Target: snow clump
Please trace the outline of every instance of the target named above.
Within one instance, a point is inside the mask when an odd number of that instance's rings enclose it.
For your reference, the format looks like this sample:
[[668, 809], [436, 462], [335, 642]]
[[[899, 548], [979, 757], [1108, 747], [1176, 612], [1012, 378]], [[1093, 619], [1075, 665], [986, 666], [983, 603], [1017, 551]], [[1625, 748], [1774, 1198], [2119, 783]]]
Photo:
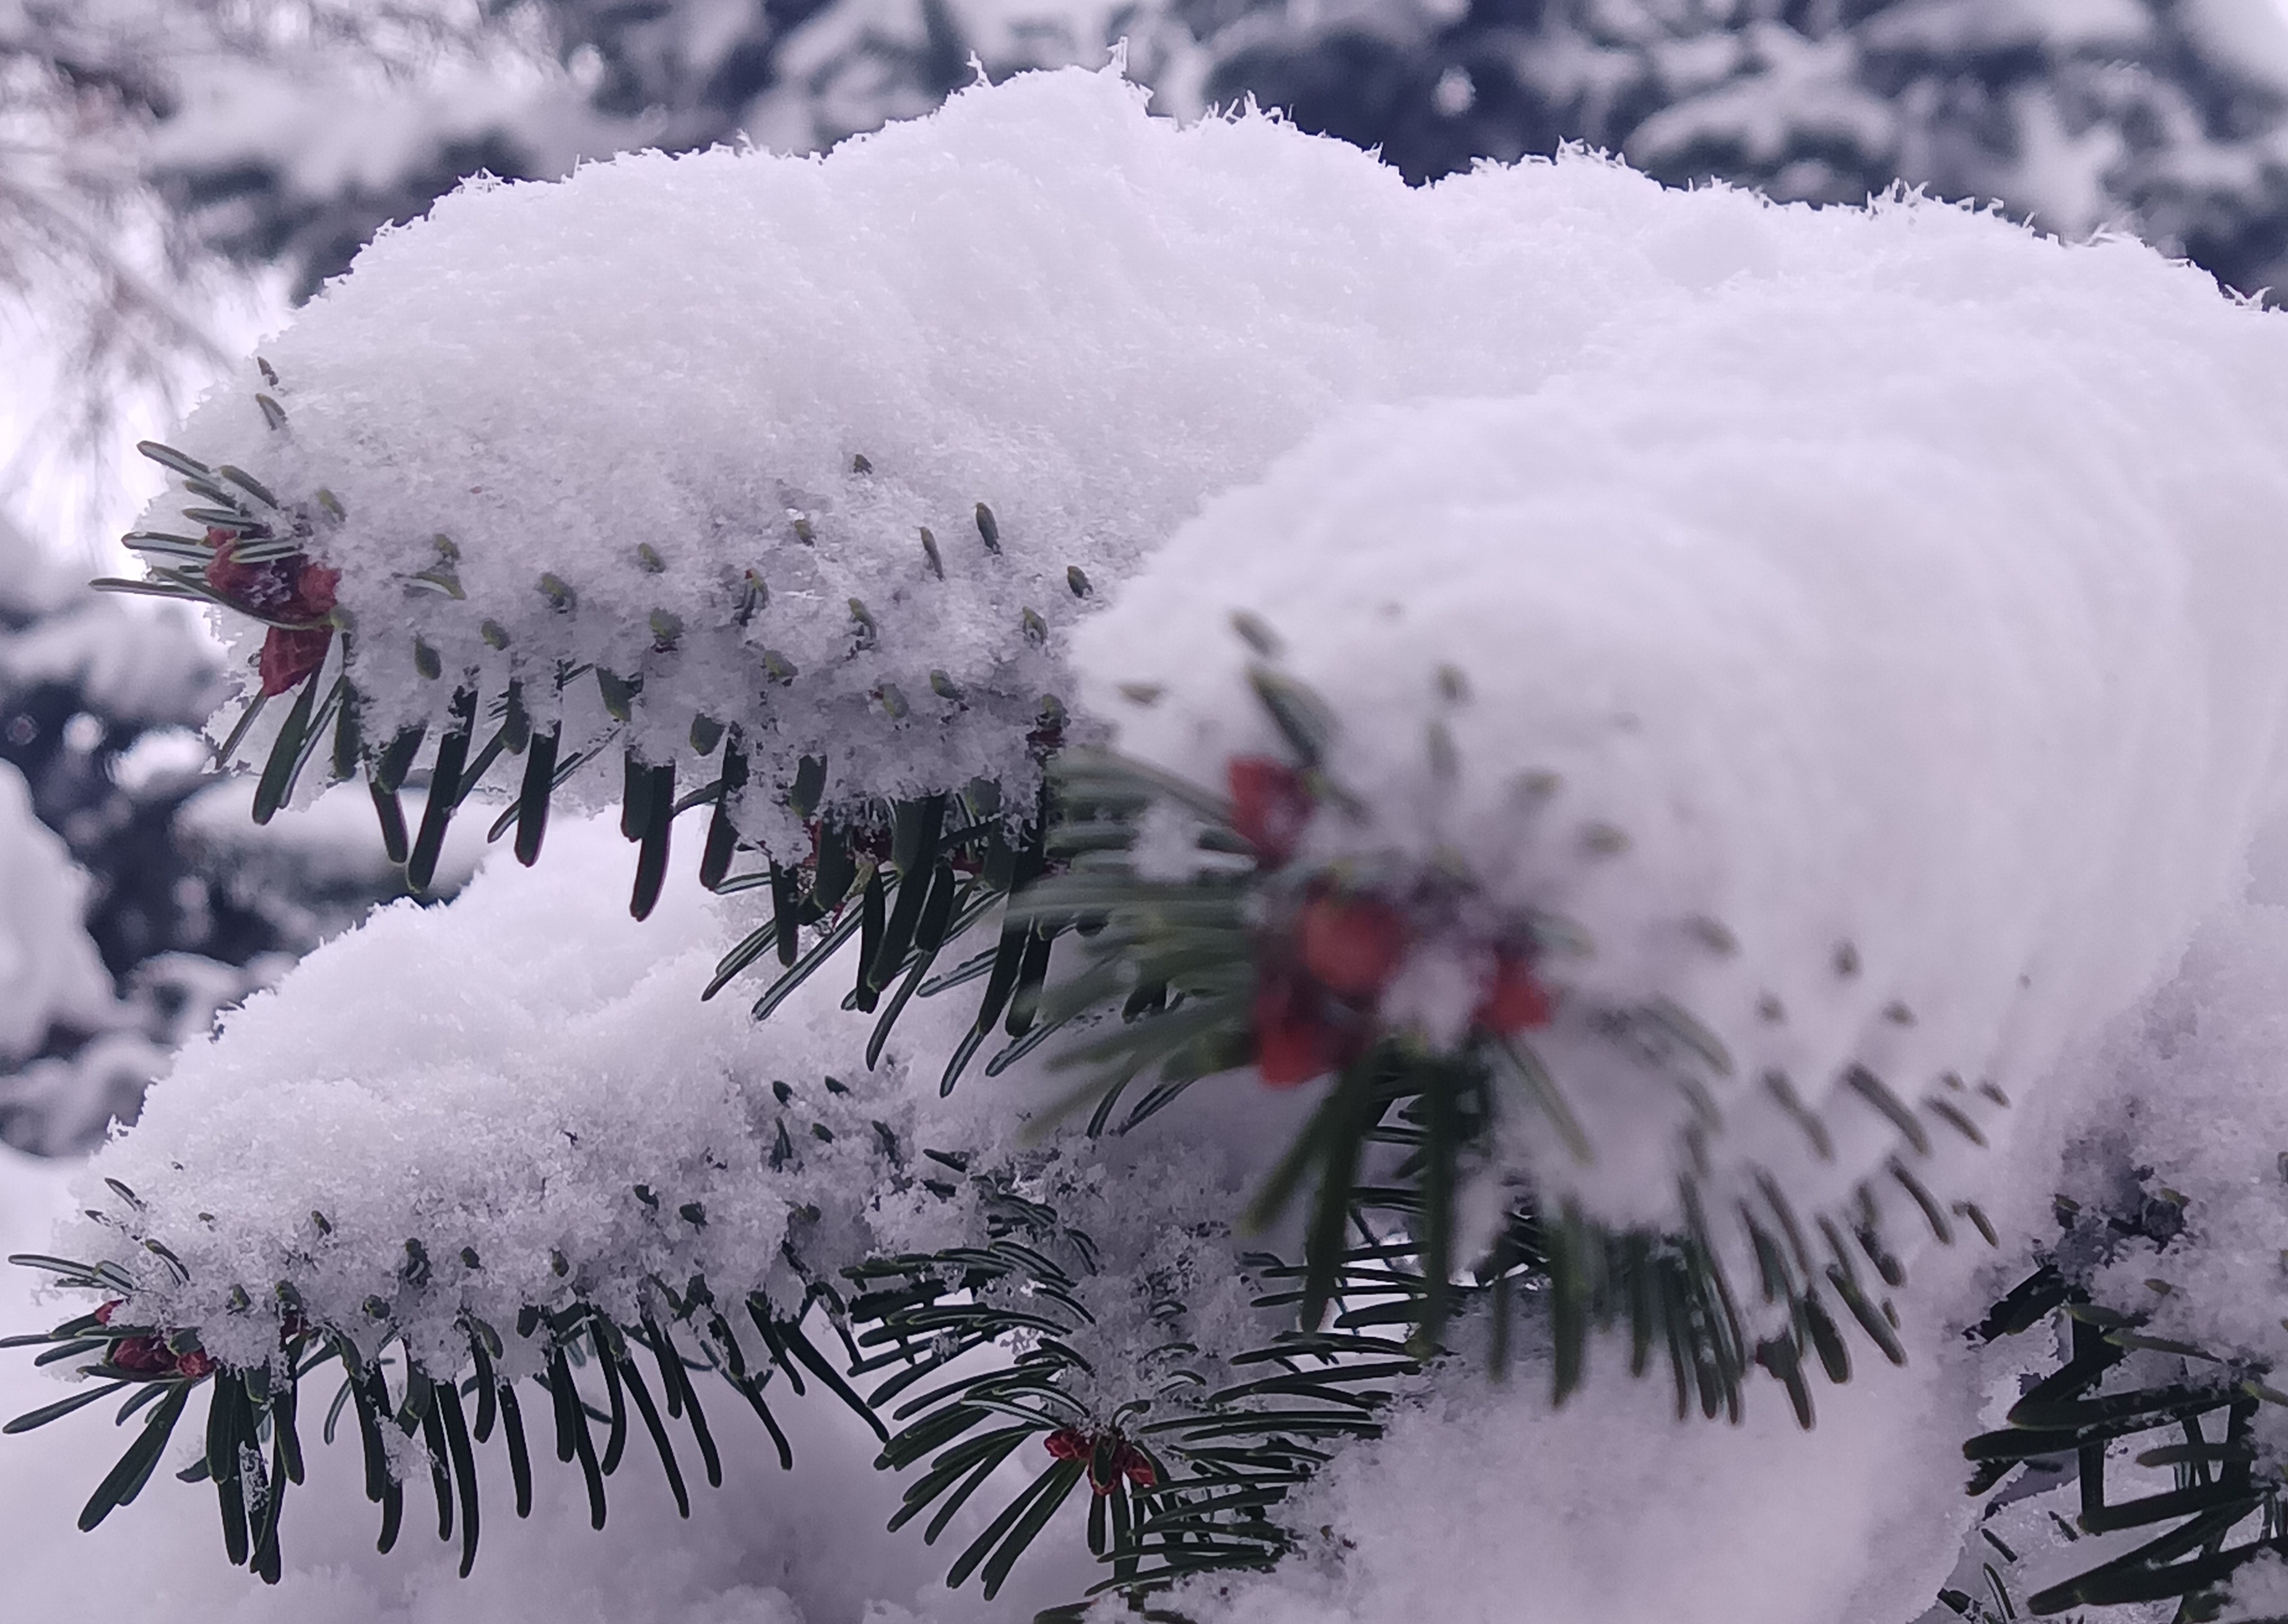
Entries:
[[[1537, 1043], [1594, 1146], [1585, 1168], [1538, 1127], [1510, 1148], [1536, 1188], [1613, 1222], [1678, 1225], [1677, 1178], [1696, 1176], [1712, 1213], [1764, 1201], [1764, 1173], [1806, 1210], [1876, 1200], [1893, 1248], [1927, 1228], [1908, 1181], [1939, 1194], [1928, 1227], [1955, 1232], [1982, 1188], [2007, 1176], [2008, 1100], [2060, 1085], [2059, 1057], [2156, 984], [2205, 914], [2234, 892], [2252, 830], [2280, 803], [2288, 666], [2275, 625], [2288, 584], [2276, 519], [2288, 501], [2288, 325], [2128, 242], [2069, 248], [1967, 211], [1903, 202], [1841, 213], [1677, 196], [1611, 171], [1592, 171], [1698, 248], [1697, 273], [1741, 267], [1711, 291], [1643, 298], [1621, 325], [1534, 389], [1510, 397], [1348, 411], [1255, 483], [1218, 497], [1076, 635], [1084, 710], [1118, 718], [1118, 747], [1198, 781], [1220, 785], [1229, 759], [1286, 749], [1248, 684], [1264, 665], [1315, 693], [1340, 727], [1328, 769], [1355, 806], [1316, 817], [1299, 860], [1356, 874], [1366, 859], [1465, 875], [1485, 907], [1540, 922], [1559, 1016]], [[1268, 662], [1231, 629], [1235, 616], [1278, 640]]]

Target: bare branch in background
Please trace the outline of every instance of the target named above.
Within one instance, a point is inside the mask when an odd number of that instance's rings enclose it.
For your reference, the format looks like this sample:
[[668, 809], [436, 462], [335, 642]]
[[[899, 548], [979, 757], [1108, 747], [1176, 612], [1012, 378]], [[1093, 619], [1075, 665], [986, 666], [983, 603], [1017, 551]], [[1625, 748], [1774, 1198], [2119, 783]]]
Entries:
[[454, 0], [347, 4], [341, 0], [0, 0], [0, 337], [18, 392], [16, 443], [0, 448], [0, 491], [21, 490], [44, 468], [76, 468], [97, 492], [116, 463], [123, 422], [140, 415], [171, 415], [229, 359], [212, 332], [221, 302], [245, 289], [245, 273], [216, 251], [181, 206], [154, 186], [157, 134], [183, 108], [186, 83], [224, 64], [266, 64], [276, 72], [408, 75], [500, 34], [474, 4]]

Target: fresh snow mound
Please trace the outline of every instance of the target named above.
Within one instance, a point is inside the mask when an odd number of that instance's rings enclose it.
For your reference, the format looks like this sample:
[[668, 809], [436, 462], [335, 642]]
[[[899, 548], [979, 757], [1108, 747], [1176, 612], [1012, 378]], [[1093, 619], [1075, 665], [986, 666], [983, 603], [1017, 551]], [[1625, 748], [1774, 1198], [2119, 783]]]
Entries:
[[[941, 1100], [938, 1064], [971, 1017], [963, 999], [918, 1001], [875, 1072], [862, 1064], [863, 1025], [840, 1014], [841, 978], [820, 976], [759, 1026], [739, 999], [703, 1004], [699, 994], [737, 929], [684, 866], [647, 923], [631, 921], [608, 875], [625, 843], [606, 820], [568, 820], [557, 864], [539, 873], [496, 860], [449, 907], [391, 906], [315, 952], [225, 1020], [222, 1036], [187, 1048], [132, 1131], [101, 1152], [90, 1182], [89, 1213], [61, 1242], [69, 1256], [109, 1260], [138, 1280], [138, 1310], [171, 1327], [195, 1327], [217, 1358], [258, 1365], [276, 1344], [282, 1281], [314, 1323], [407, 1341], [431, 1368], [449, 1372], [465, 1360], [470, 1318], [502, 1335], [507, 1374], [530, 1374], [544, 1345], [513, 1331], [524, 1309], [587, 1302], [632, 1325], [653, 1302], [647, 1282], [703, 1279], [722, 1303], [763, 1292], [783, 1315], [804, 1307], [807, 1286], [870, 1256], [982, 1244], [986, 1231], [972, 1194], [918, 1152], [938, 1149], [987, 1172], [1013, 1171], [1097, 1242], [1098, 1265], [1075, 1287], [1095, 1317], [1084, 1331], [1106, 1414], [1149, 1385], [1132, 1367], [1152, 1348], [1143, 1277], [1176, 1269], [1204, 1283], [1188, 1303], [1191, 1340], [1213, 1359], [1267, 1343], [1280, 1320], [1255, 1311], [1227, 1227], [1200, 1222], [1243, 1200], [1235, 1157], [1159, 1133], [1124, 1148], [1116, 1170], [1049, 1143], [1012, 1156], [1012, 1106], [1041, 1097], [1042, 1079], [1016, 1073]], [[185, 1279], [142, 1244], [148, 1239], [178, 1259]]]
[[[2288, 322], [2219, 297], [2209, 281], [2125, 242], [2066, 249], [1990, 218], [1893, 203], [1866, 212], [1743, 208], [1728, 225], [1761, 251], [1710, 297], [1652, 301], [1529, 393], [1345, 414], [1257, 484], [1218, 498], [1077, 634], [1085, 705], [1120, 718], [1119, 746], [1209, 784], [1230, 757], [1280, 748], [1244, 677], [1252, 656], [1227, 618], [1244, 611], [1284, 640], [1281, 669], [1315, 690], [1342, 724], [1332, 773], [1363, 805], [1360, 820], [1321, 817], [1317, 857], [1371, 851], [1465, 870], [1494, 905], [1569, 918], [1594, 951], [1544, 961], [1565, 1000], [1543, 1050], [1599, 1153], [1593, 1167], [1522, 1145], [1543, 1190], [1577, 1190], [1604, 1217], [1672, 1223], [1676, 1174], [1692, 1159], [1774, 1170], [1799, 1201], [1838, 1200], [1878, 1178], [1894, 1211], [1912, 1211], [1884, 1168], [1895, 1154], [1935, 1176], [1850, 1074], [1863, 1067], [1912, 1110], [1948, 1182], [1998, 1162], [1966, 1142], [2007, 1127], [1999, 1098], [2044, 1082], [2063, 1047], [2136, 999], [2237, 880], [2252, 828], [2278, 800], [2288, 656], [2276, 629], [2288, 580], [2277, 517], [2288, 502]], [[1721, 1044], [1685, 1089], [1610, 1018], [1666, 999]], [[1831, 1162], [1776, 1098], [1775, 1075], [1825, 1122]], [[1431, 729], [1452, 740], [1456, 776], [1442, 776]]]
[[[874, 1081], [865, 1099], [830, 1093], [822, 1081], [845, 1054], [830, 999], [804, 1000], [760, 1029], [738, 1001], [703, 1005], [698, 996], [725, 942], [708, 896], [684, 873], [645, 925], [629, 919], [601, 871], [624, 845], [602, 822], [567, 821], [557, 867], [543, 875], [497, 863], [449, 909], [397, 903], [325, 946], [226, 1019], [222, 1037], [187, 1049], [131, 1134], [107, 1147], [96, 1165], [137, 1194], [132, 1212], [100, 1185], [88, 1194], [174, 1252], [190, 1277], [176, 1282], [116, 1229], [90, 1225], [72, 1243], [147, 1276], [154, 1311], [201, 1328], [216, 1356], [259, 1363], [276, 1336], [273, 1282], [290, 1281], [314, 1320], [339, 1327], [371, 1324], [369, 1297], [391, 1304], [390, 1323], [444, 1370], [466, 1359], [465, 1313], [506, 1331], [522, 1307], [583, 1294], [635, 1319], [643, 1280], [707, 1275], [727, 1302], [757, 1289], [799, 1303], [781, 1249], [794, 1208], [812, 1201], [838, 1262], [846, 1231], [883, 1174], [869, 1119], [885, 1117], [906, 1138], [910, 1120]], [[781, 1121], [803, 1152], [784, 1172], [767, 1164]], [[229, 1311], [234, 1286], [263, 1304], [253, 1317]], [[430, 1260], [409, 1271], [409, 1241]]]
[[[822, 160], [736, 151], [622, 156], [557, 183], [469, 186], [410, 228], [387, 233], [263, 352], [281, 380], [274, 389], [250, 366], [177, 437], [193, 456], [247, 469], [290, 502], [331, 491], [348, 516], [316, 539], [358, 628], [354, 669], [369, 743], [441, 711], [453, 676], [469, 670], [489, 698], [514, 674], [544, 726], [557, 671], [588, 661], [642, 684], [635, 743], [664, 761], [698, 712], [743, 728], [757, 777], [742, 827], [792, 845], [775, 794], [806, 753], [830, 757], [829, 801], [1031, 775], [1025, 740], [1048, 693], [1071, 698], [1058, 652], [1065, 628], [1219, 490], [1250, 480], [1344, 405], [1530, 390], [1635, 309], [1694, 297], [1776, 251], [1767, 210], [1742, 194], [1674, 194], [1599, 160], [1489, 170], [1416, 191], [1369, 155], [1256, 114], [1183, 128], [1146, 116], [1142, 90], [1076, 68], [964, 91], [935, 115], [849, 142]], [[565, 754], [603, 720], [594, 682], [576, 682]], [[416, 674], [415, 638], [438, 653], [439, 680]], [[461, 599], [414, 582], [445, 563]], [[179, 492], [146, 522], [180, 531]], [[271, 432], [254, 394], [272, 393], [287, 423]], [[543, 574], [570, 588], [574, 607], [552, 607]], [[989, 506], [1001, 551], [989, 552], [975, 514]], [[226, 616], [244, 654], [260, 630]], [[919, 540], [927, 527], [940, 551], [939, 581]], [[591, 794], [616, 794], [616, 773], [598, 772]]]

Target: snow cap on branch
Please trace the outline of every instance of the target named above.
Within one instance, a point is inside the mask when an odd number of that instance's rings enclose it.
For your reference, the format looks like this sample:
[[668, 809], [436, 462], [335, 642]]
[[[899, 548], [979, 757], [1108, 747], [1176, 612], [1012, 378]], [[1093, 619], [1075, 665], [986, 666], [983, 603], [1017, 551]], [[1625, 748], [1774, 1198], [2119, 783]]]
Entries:
[[[1540, 919], [1559, 1019], [1539, 1045], [1596, 1151], [1578, 1168], [1546, 1133], [1523, 1156], [1544, 1189], [1575, 1192], [1602, 1218], [1673, 1224], [1676, 1177], [1697, 1159], [1733, 1171], [1711, 1208], [1728, 1212], [1760, 1167], [1807, 1206], [1875, 1184], [1896, 1237], [1924, 1228], [1890, 1163], [1953, 1195], [1973, 1176], [1942, 1165], [2007, 1127], [2001, 1097], [2044, 1082], [2063, 1053], [2145, 990], [2235, 881], [2255, 820], [2278, 800], [2288, 661], [2276, 628], [2288, 579], [2276, 520], [2288, 499], [2288, 327], [2133, 243], [2064, 248], [1993, 218], [1913, 202], [1855, 212], [1701, 206], [1644, 187], [1644, 223], [1709, 273], [1739, 268], [1709, 297], [1644, 299], [1599, 345], [1515, 398], [1348, 413], [1254, 485], [1218, 498], [1077, 636], [1084, 704], [1119, 721], [1118, 746], [1202, 782], [1222, 783], [1227, 761], [1282, 748], [1246, 684], [1264, 665], [1314, 690], [1340, 725], [1329, 774], [1359, 805], [1322, 807], [1300, 860], [1332, 864], [1381, 853], [1418, 872], [1458, 868], [1493, 913]], [[1236, 613], [1276, 638], [1269, 662], [1230, 628]]]
[[[520, 676], [525, 706], [544, 728], [559, 676], [592, 661], [617, 682], [609, 701], [585, 673], [570, 677], [566, 757], [633, 684], [632, 740], [648, 760], [668, 760], [698, 714], [742, 727], [756, 785], [739, 820], [749, 834], [794, 840], [775, 799], [804, 755], [828, 757], [827, 803], [958, 787], [980, 774], [1021, 788], [1045, 694], [1071, 698], [1059, 653], [1065, 630], [1216, 491], [1249, 480], [1344, 404], [1529, 389], [1631, 305], [1723, 273], [1692, 237], [1753, 234], [1754, 203], [1724, 193], [1669, 197], [1617, 168], [1585, 160], [1482, 172], [1415, 191], [1368, 155], [1255, 114], [1185, 128], [1145, 115], [1143, 91], [1077, 68], [964, 91], [932, 117], [849, 142], [822, 161], [751, 152], [626, 155], [558, 183], [466, 187], [412, 227], [387, 234], [263, 353], [278, 381], [250, 368], [192, 417], [179, 443], [197, 459], [246, 469], [310, 520], [356, 641], [352, 675], [374, 748], [410, 720], [441, 721], [464, 672], [489, 697]], [[597, 772], [587, 799], [614, 793], [615, 774]], [[177, 495], [152, 522], [179, 531]], [[261, 633], [233, 621], [245, 654]]]

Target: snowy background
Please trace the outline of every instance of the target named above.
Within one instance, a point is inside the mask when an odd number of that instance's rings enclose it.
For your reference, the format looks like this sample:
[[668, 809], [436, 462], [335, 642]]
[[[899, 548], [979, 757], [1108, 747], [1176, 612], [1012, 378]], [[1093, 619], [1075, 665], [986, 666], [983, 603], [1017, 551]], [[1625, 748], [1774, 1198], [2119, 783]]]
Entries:
[[[1781, 199], [1855, 205], [1896, 182], [1985, 202], [2065, 238], [2136, 234], [2249, 295], [2288, 280], [2288, 13], [2268, 0], [2011, 0], [1799, 5], [1601, 0], [1557, 4], [712, 0], [668, 4], [0, 0], [0, 1240], [37, 1250], [74, 1211], [77, 1162], [184, 1042], [398, 891], [356, 790], [251, 828], [244, 782], [214, 779], [198, 734], [225, 670], [222, 650], [189, 618], [85, 594], [78, 582], [123, 566], [114, 537], [160, 484], [126, 447], [162, 433], [388, 221], [415, 218], [465, 175], [550, 178], [622, 150], [735, 141], [799, 153], [928, 110], [975, 75], [1101, 60], [1116, 38], [1157, 111], [1185, 119], [1248, 97], [1384, 156], [1412, 183], [1585, 141], [1667, 181], [1731, 178]], [[1936, 1329], [1998, 1279], [1958, 1250], [1919, 1272], [1906, 1310], [1926, 1330], [1904, 1371], [1867, 1365], [1806, 1438], [1772, 1405], [1741, 1429], [1673, 1429], [1624, 1383], [1599, 1384], [1553, 1421], [1536, 1382], [1439, 1401], [1314, 1488], [1313, 1510], [1347, 1550], [1223, 1598], [1235, 1619], [1417, 1617], [1427, 1586], [1458, 1619], [1910, 1620], [1958, 1567], [1963, 1526], [1916, 1519], [1958, 1495], [1958, 1445], [2015, 1386], [2014, 1348], [1977, 1367]], [[802, 1475], [785, 1479], [751, 1429], [730, 1429], [727, 1485], [679, 1525], [663, 1495], [624, 1493], [595, 1536], [574, 1481], [548, 1472], [530, 1524], [497, 1519], [473, 1580], [458, 1581], [441, 1547], [376, 1557], [351, 1451], [316, 1449], [283, 1585], [266, 1590], [219, 1561], [207, 1496], [166, 1485], [90, 1537], [69, 1520], [110, 1439], [67, 1425], [0, 1443], [0, 1601], [24, 1613], [162, 1604], [188, 1620], [643, 1620], [644, 1624], [816, 1624], [1018, 1616], [1078, 1592], [1085, 1565], [1037, 1560], [995, 1608], [942, 1589], [941, 1550], [878, 1532], [897, 1498], [847, 1415], [822, 1402], [796, 1410]], [[2103, 1029], [2074, 1030], [2070, 996], [2032, 1050], [2093, 1079], [2072, 1107], [2027, 1113], [2014, 1164], [2021, 1236], [2076, 1173], [2081, 1124], [2109, 1113], [2141, 1123], [2143, 1150], [2227, 1238], [2168, 1300], [2182, 1331], [2276, 1350], [2280, 1322], [2234, 1290], [2234, 1266], [2283, 1255], [2273, 1160], [2288, 1122], [2252, 1105], [2288, 1039], [2288, 842], [2260, 842], [2244, 886], [2241, 852], [2252, 812], [2228, 785], [2192, 840], [2214, 872], [2169, 877], [2138, 961], [2092, 970]], [[609, 928], [578, 907], [617, 908], [611, 886], [551, 888], [487, 872], [470, 900], [537, 939]], [[1283, 478], [1315, 489], [1372, 456], [1437, 457], [1503, 425], [1442, 420], [1417, 448], [1370, 423]], [[1759, 256], [1730, 225], [1679, 226], [1675, 263]], [[1121, 669], [1198, 682], [1213, 712], [1214, 657], [1163, 646]], [[2250, 687], [2277, 661], [2252, 628], [2202, 622]], [[57, 1390], [18, 1358], [0, 1366], [0, 1406], [12, 1414]], [[2141, 808], [2111, 836], [2126, 846], [2200, 821], [2182, 808]], [[0, 1329], [41, 1323], [28, 1276], [0, 1281]], [[482, 861], [480, 819], [460, 827], [445, 892]], [[400, 905], [391, 928], [450, 940], [450, 915]], [[678, 895], [696, 942], [719, 929], [685, 875]], [[1250, 513], [1235, 508], [1193, 534], [1209, 557]], [[2196, 947], [2158, 992], [2139, 992], [2199, 924]], [[2240, 432], [2282, 416], [2252, 383]], [[2132, 1292], [2156, 1266], [2140, 1255], [2116, 1265]], [[1100, 633], [1106, 669], [1125, 658], [1116, 622]], [[2225, 602], [2251, 578], [2210, 560]], [[1508, 1516], [1521, 1502], [1550, 1510], [1523, 1531]]]

